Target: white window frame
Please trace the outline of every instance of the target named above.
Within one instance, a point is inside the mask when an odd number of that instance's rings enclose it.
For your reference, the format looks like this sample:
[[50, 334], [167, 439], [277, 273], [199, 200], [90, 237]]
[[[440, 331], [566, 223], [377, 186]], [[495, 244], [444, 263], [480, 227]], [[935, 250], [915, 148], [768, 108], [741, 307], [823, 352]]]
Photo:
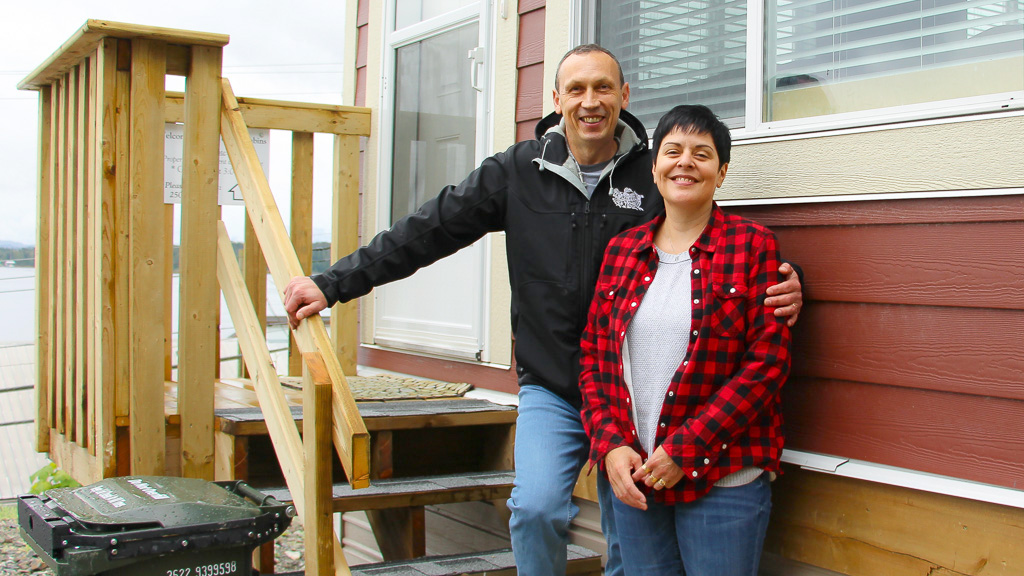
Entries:
[[[1024, 109], [1024, 90], [949, 100], [945, 100], [788, 120], [764, 121], [761, 116], [766, 96], [764, 87], [765, 3], [769, 0], [747, 2], [747, 56], [744, 126], [731, 129], [733, 138], [738, 141], [788, 135], [816, 135], [821, 132], [861, 128], [883, 129], [889, 124], [937, 120], [945, 118], [1018, 111]], [[587, 0], [574, 8], [572, 18], [574, 22], [583, 22], [576, 37], [583, 42], [596, 41], [597, 0]], [[632, 86], [633, 90], [642, 90], [642, 86]]]

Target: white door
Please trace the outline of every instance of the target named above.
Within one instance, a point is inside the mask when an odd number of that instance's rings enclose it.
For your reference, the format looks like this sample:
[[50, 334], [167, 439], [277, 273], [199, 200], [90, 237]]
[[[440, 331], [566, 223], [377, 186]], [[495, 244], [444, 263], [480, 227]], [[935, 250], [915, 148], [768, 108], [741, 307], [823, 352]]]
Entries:
[[[385, 229], [438, 193], [443, 186], [460, 182], [486, 155], [488, 65], [484, 47], [488, 47], [487, 2], [468, 2], [464, 0], [391, 0], [384, 68], [383, 120], [380, 229]], [[466, 359], [480, 359], [484, 342], [485, 264], [485, 241], [481, 241], [402, 280], [376, 289], [374, 338], [376, 345]]]

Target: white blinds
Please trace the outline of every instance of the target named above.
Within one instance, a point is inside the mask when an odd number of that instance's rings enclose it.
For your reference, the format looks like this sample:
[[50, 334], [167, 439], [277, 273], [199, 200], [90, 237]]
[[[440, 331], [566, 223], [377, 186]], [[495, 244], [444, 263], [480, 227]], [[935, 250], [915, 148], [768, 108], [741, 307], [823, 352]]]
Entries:
[[766, 80], [778, 87], [815, 81], [823, 83], [840, 82], [904, 73], [918, 70], [974, 63], [1024, 54], [1024, 0], [1007, 0], [988, 2], [973, 0], [918, 0], [899, 2], [887, 0], [778, 0], [767, 7]]
[[632, 86], [630, 110], [641, 119], [648, 128], [653, 128], [661, 114], [677, 104], [705, 104], [733, 126], [744, 114], [746, 61], [746, 0], [694, 0], [682, 1], [660, 0], [600, 0], [597, 13], [597, 42], [612, 51], [620, 59], [626, 79]]
[[[829, 92], [832, 99], [824, 113], [933, 101], [1022, 89], [1012, 68], [1024, 54], [1024, 0], [765, 0], [763, 62], [750, 62], [750, 66], [763, 66], [765, 85], [763, 94], [771, 109], [775, 92], [815, 85], [835, 85], [863, 80], [877, 80], [850, 90]], [[650, 129], [664, 112], [678, 103], [705, 103], [733, 127], [741, 127], [745, 107], [759, 104], [745, 101], [748, 32], [746, 0], [596, 0], [596, 41], [617, 54], [632, 88], [630, 108]], [[965, 90], [921, 84], [888, 96], [876, 92], [887, 89], [886, 79], [901, 74], [905, 85], [910, 73], [943, 69], [942, 76], [929, 76], [929, 82], [971, 85]], [[992, 71], [1009, 68], [1010, 80], [992, 82]], [[981, 62], [1006, 61], [1005, 68], [981, 67]], [[853, 94], [862, 88], [877, 95], [867, 99]], [[857, 103], [844, 105], [842, 98], [861, 98]]]

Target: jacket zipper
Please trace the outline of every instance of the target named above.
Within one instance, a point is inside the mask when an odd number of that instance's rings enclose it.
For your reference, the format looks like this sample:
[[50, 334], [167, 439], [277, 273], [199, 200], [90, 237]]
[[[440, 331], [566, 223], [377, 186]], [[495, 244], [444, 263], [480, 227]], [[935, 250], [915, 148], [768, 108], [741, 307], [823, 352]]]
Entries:
[[[591, 238], [590, 224], [591, 216], [591, 200], [588, 200], [585, 204], [583, 217], [582, 244], [581, 258], [582, 262], [581, 267], [581, 276], [579, 280], [580, 304], [581, 309], [578, 312], [577, 318], [583, 318], [583, 323], [585, 324], [590, 302], [584, 302], [582, 297], [586, 292], [587, 283], [590, 277], [589, 270], [591, 259], [590, 247], [592, 243]], [[579, 328], [583, 328], [582, 324]]]

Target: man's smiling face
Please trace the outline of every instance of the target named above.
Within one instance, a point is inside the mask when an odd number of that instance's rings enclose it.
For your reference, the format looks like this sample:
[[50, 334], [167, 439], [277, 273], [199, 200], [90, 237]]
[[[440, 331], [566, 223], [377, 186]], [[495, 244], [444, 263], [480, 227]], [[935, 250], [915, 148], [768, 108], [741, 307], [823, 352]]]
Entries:
[[590, 164], [605, 161], [612, 157], [617, 148], [614, 137], [621, 109], [628, 107], [629, 95], [629, 84], [620, 82], [620, 71], [614, 59], [603, 53], [595, 51], [583, 54], [572, 54], [562, 62], [558, 75], [558, 83], [554, 95], [555, 110], [562, 115], [566, 123], [566, 134], [570, 149], [581, 163]]

